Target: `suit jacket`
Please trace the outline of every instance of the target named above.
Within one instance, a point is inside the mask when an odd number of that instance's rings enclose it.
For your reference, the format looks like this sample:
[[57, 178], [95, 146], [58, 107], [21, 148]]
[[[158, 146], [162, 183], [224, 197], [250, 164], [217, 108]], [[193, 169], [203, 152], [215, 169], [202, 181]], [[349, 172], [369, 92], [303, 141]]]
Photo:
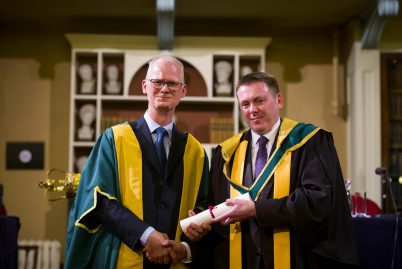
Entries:
[[[291, 263], [291, 268], [345, 268], [354, 267], [358, 262], [354, 233], [341, 170], [331, 134], [325, 131], [321, 130], [303, 146], [292, 152], [289, 196], [279, 199], [273, 199], [273, 178], [264, 188], [259, 198], [255, 203], [257, 218], [250, 221], [242, 222], [242, 258], [243, 268], [258, 268], [259, 259], [263, 259], [264, 268], [273, 268], [273, 228], [278, 227], [288, 227], [290, 231]], [[193, 253], [195, 267], [201, 268], [213, 263], [213, 268], [229, 268], [229, 227], [214, 223], [212, 231], [202, 241], [191, 245]], [[224, 202], [229, 196], [229, 183], [223, 173], [223, 161], [220, 145], [213, 154], [210, 172], [210, 193], [209, 204], [214, 205]], [[251, 166], [251, 147], [249, 142], [244, 173], [244, 181], [253, 177]], [[259, 237], [259, 245], [252, 238], [250, 222], [255, 222]], [[243, 134], [241, 141], [250, 140], [251, 134], [249, 130]]]
[[[129, 123], [137, 139], [141, 149], [142, 169], [142, 191], [143, 221], [120, 202], [118, 182], [115, 187], [115, 194], [117, 199], [112, 199], [107, 195], [101, 192], [97, 192], [97, 201], [94, 208], [79, 221], [90, 229], [100, 228], [102, 233], [108, 236], [114, 236], [135, 251], [143, 248], [139, 238], [150, 225], [160, 232], [168, 234], [169, 238], [175, 238], [181, 199], [183, 182], [183, 157], [187, 142], [188, 134], [181, 132], [174, 126], [172, 131], [171, 146], [167, 162], [165, 177], [162, 177], [154, 144], [148, 127], [143, 117], [137, 121]], [[106, 139], [111, 136], [109, 129], [103, 136], [99, 138], [89, 158], [87, 166], [82, 175], [81, 180], [91, 181], [96, 176], [95, 182], [104, 169], [108, 175], [102, 178], [112, 177], [110, 170], [118, 171], [117, 164], [110, 155], [117, 154], [108, 148], [111, 142]], [[198, 193], [196, 206], [203, 208], [206, 204], [207, 180], [203, 179]], [[77, 209], [70, 210], [70, 222], [78, 219], [82, 212], [77, 205]], [[169, 265], [163, 265], [159, 266], [151, 263], [144, 259], [144, 268], [160, 268], [169, 267]], [[80, 201], [85, 199], [86, 192], [80, 185], [77, 196]], [[204, 164], [203, 171], [203, 178], [207, 175], [208, 167], [208, 161], [205, 157]], [[71, 240], [75, 238], [73, 234], [67, 239], [67, 249]], [[90, 183], [90, 187], [96, 184]], [[102, 184], [97, 181], [97, 185]]]

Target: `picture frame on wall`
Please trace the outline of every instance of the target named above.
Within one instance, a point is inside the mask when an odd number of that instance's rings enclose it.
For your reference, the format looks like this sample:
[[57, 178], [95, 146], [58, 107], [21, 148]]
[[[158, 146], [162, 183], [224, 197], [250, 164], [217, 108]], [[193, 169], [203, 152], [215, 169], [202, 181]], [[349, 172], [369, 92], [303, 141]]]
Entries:
[[6, 142], [6, 169], [9, 170], [41, 169], [44, 169], [44, 142]]

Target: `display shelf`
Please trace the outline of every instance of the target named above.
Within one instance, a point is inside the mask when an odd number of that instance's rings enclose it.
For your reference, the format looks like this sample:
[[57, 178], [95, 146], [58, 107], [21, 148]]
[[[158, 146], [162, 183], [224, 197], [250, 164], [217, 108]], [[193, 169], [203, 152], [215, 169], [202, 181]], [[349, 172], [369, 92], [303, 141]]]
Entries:
[[[154, 49], [138, 49], [138, 44], [142, 46], [147, 42], [153, 40], [143, 37], [134, 38], [128, 37], [121, 37], [122, 43], [115, 42], [117, 46], [110, 48], [110, 38], [99, 36], [93, 36], [93, 43], [87, 36], [69, 35], [68, 37], [72, 45], [70, 134], [69, 169], [75, 171], [79, 170], [77, 160], [89, 154], [97, 138], [107, 128], [116, 124], [137, 119], [143, 115], [147, 107], [147, 98], [142, 91], [142, 81], [145, 77], [149, 60], [158, 55], [165, 54], [175, 56], [183, 62], [185, 69], [185, 81], [188, 87], [187, 94], [181, 101], [176, 110], [174, 121], [177, 127], [182, 131], [192, 133], [203, 145], [209, 157], [218, 143], [243, 129], [235, 96], [235, 83], [244, 72], [256, 71], [265, 69], [265, 50], [270, 38], [177, 38], [177, 49], [170, 51], [161, 51]], [[225, 80], [219, 78], [215, 66], [219, 62], [223, 61], [229, 63], [229, 72], [225, 76]], [[228, 82], [224, 93], [218, 91], [216, 87], [218, 80]], [[90, 111], [83, 119], [80, 110], [96, 111], [94, 118], [90, 121]], [[85, 78], [80, 70], [89, 66], [92, 73]], [[92, 82], [93, 88], [81, 85], [87, 80]], [[139, 40], [137, 44], [128, 42], [127, 40]], [[109, 44], [106, 48], [101, 46], [102, 42]], [[117, 44], [125, 44], [125, 49]], [[229, 47], [223, 46], [226, 41]]]

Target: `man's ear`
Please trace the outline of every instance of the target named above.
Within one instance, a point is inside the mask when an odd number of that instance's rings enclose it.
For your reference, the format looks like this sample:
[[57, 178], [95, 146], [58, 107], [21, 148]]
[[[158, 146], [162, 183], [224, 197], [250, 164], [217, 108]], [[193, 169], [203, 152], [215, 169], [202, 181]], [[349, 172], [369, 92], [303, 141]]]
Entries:
[[185, 97], [187, 93], [187, 85], [185, 84], [183, 85], [181, 90], [182, 90], [181, 94], [181, 98]]
[[146, 80], [142, 80], [142, 92], [145, 94], [147, 94], [147, 87], [146, 89], [147, 85], [146, 83], [148, 82]]
[[277, 103], [279, 108], [283, 108], [284, 104], [284, 100], [283, 96], [281, 92], [278, 92], [277, 95]]

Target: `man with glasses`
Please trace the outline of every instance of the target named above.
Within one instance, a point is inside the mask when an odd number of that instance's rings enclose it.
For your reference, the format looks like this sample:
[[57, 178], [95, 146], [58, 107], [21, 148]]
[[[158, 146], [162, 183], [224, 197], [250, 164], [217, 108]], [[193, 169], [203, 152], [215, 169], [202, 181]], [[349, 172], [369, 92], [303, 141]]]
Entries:
[[[67, 236], [65, 268], [174, 268], [182, 266], [182, 262], [191, 261], [191, 254], [187, 243], [180, 242], [182, 233], [179, 224], [179, 219], [185, 218], [189, 212], [194, 215], [193, 209], [204, 210], [206, 206], [207, 190], [208, 159], [200, 143], [190, 134], [179, 131], [172, 122], [176, 107], [187, 92], [187, 86], [184, 81], [184, 68], [180, 61], [170, 56], [160, 56], [150, 60], [146, 78], [142, 82], [142, 92], [147, 95], [148, 107], [143, 116], [136, 121], [115, 126], [106, 130], [97, 141], [89, 157], [82, 174], [75, 202], [70, 212]], [[189, 239], [194, 240], [200, 238], [210, 229], [209, 225], [193, 225], [185, 232]]]

